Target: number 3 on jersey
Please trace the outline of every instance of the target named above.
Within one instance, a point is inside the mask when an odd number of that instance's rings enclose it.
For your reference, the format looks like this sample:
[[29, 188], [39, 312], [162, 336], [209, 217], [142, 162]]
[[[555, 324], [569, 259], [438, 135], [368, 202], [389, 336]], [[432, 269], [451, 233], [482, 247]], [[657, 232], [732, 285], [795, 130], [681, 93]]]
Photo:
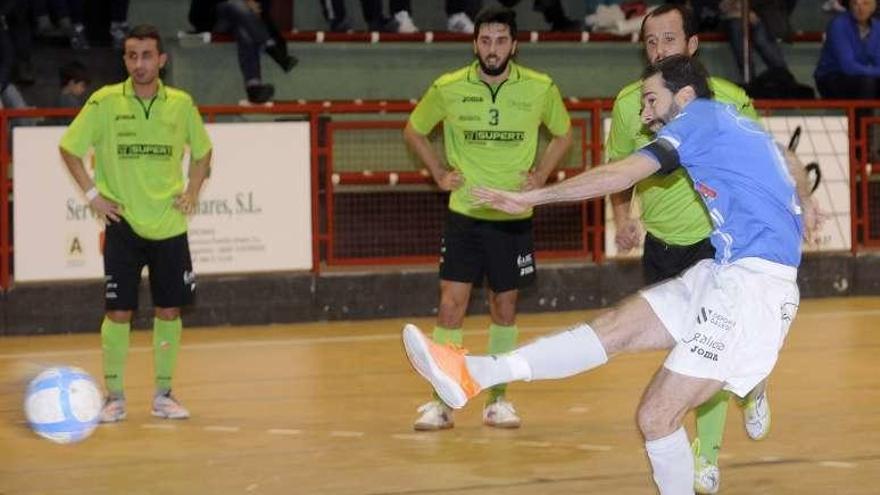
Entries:
[[489, 110], [489, 124], [493, 126], [497, 126], [499, 123], [499, 112], [497, 109], [493, 108]]

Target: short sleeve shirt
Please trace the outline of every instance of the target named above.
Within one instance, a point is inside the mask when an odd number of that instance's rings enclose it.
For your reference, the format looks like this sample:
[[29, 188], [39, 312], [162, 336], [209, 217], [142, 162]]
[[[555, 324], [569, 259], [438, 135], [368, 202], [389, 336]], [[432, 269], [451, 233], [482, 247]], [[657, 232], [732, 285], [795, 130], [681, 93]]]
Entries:
[[200, 114], [191, 97], [185, 92], [160, 84], [157, 94], [150, 100], [142, 100], [135, 95], [131, 79], [122, 83], [103, 87], [94, 93], [68, 128], [61, 141], [61, 148], [82, 159], [91, 147], [95, 154], [94, 172], [96, 187], [102, 195], [122, 206], [122, 215], [137, 234], [144, 238], [158, 240], [180, 235], [186, 231], [186, 216], [173, 207], [174, 198], [184, 191], [184, 173], [182, 161], [187, 146], [195, 160], [204, 157], [212, 147]]
[[[657, 175], [641, 180], [635, 187], [640, 202], [642, 223], [653, 236], [669, 244], [682, 246], [694, 244], [708, 237], [712, 227], [702, 203], [683, 169], [665, 176]], [[605, 153], [609, 162], [622, 159], [654, 139], [653, 134], [642, 125], [640, 116], [641, 106], [641, 80], [627, 86], [618, 94], [613, 107], [611, 128], [605, 144]], [[709, 80], [716, 101], [732, 104], [743, 115], [757, 122], [758, 116], [749, 97], [742, 88], [726, 80], [714, 77]]]
[[485, 207], [477, 207], [471, 204], [470, 191], [474, 186], [486, 186], [506, 190], [518, 190], [523, 183], [527, 171], [534, 165], [541, 123], [555, 136], [565, 135], [570, 130], [570, 119], [557, 87], [548, 76], [511, 62], [509, 78], [494, 88], [480, 80], [478, 64], [474, 64], [438, 78], [427, 91], [410, 116], [409, 123], [416, 132], [426, 135], [439, 123], [443, 121], [445, 153], [450, 166], [460, 172], [464, 178], [464, 186], [451, 193], [449, 208], [458, 213], [475, 218], [493, 220], [502, 220], [531, 217], [531, 211], [518, 215], [512, 215]]
[[[803, 229], [800, 204], [796, 192], [794, 180], [788, 171], [782, 152], [771, 136], [755, 122], [740, 115], [733, 106], [698, 98], [684, 106], [680, 114], [658, 132], [656, 139], [677, 150], [679, 167], [686, 170], [705, 205], [714, 227], [710, 240], [716, 250], [716, 262], [725, 263], [748, 257], [756, 257], [777, 263], [795, 267], [799, 266], [801, 254], [801, 241]], [[661, 173], [672, 173], [678, 165], [666, 162]], [[640, 151], [660, 162], [650, 149]]]

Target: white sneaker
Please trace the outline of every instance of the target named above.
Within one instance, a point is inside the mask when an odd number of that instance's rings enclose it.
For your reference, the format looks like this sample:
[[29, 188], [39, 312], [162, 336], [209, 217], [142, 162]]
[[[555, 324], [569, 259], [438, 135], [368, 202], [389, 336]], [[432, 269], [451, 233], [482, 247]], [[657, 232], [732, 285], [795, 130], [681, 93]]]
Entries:
[[413, 426], [414, 430], [419, 431], [434, 431], [452, 428], [454, 424], [452, 409], [447, 406], [440, 401], [436, 400], [424, 404], [417, 409], [421, 414], [415, 422]]
[[102, 407], [99, 417], [100, 423], [113, 423], [121, 421], [125, 419], [127, 415], [126, 410], [126, 402], [124, 398], [114, 397], [108, 397]]
[[720, 487], [720, 471], [717, 465], [711, 463], [704, 457], [700, 453], [700, 442], [698, 437], [692, 444], [692, 450], [694, 457], [694, 489], [697, 494], [713, 494], [717, 493]]
[[499, 428], [519, 428], [521, 424], [521, 419], [517, 414], [515, 409], [512, 403], [501, 398], [486, 406], [483, 411], [483, 423], [488, 426]]
[[394, 15], [394, 19], [397, 21], [398, 26], [397, 31], [399, 33], [415, 33], [419, 31], [417, 27], [414, 23], [408, 11], [405, 10], [401, 10]]
[[749, 437], [753, 440], [760, 440], [766, 437], [769, 433], [771, 421], [771, 415], [766, 388], [759, 393], [753, 396], [752, 394], [747, 395], [743, 405], [744, 426]]
[[166, 419], [188, 419], [190, 415], [189, 411], [183, 406], [169, 392], [164, 394], [155, 396], [152, 405], [152, 415], [158, 417]]
[[846, 9], [839, 0], [827, 0], [821, 5], [821, 10], [825, 12], [835, 12], [837, 13], [846, 11]]
[[475, 26], [470, 18], [463, 12], [458, 12], [460, 13], [453, 14], [448, 17], [447, 26], [449, 32], [469, 34], [473, 34]]

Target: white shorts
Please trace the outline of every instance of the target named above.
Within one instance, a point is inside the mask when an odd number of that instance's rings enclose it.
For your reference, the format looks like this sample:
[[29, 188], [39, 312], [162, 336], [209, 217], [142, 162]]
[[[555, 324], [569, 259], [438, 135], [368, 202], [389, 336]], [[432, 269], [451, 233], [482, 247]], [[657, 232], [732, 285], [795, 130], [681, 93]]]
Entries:
[[691, 377], [712, 379], [724, 382], [724, 388], [742, 397], [770, 374], [777, 360], [778, 354], [799, 306], [799, 293], [796, 281], [797, 269], [757, 258], [744, 258], [730, 264], [720, 265], [711, 260], [702, 260], [676, 278], [642, 290], [640, 294], [648, 303], [677, 342], [664, 363], [668, 370]]

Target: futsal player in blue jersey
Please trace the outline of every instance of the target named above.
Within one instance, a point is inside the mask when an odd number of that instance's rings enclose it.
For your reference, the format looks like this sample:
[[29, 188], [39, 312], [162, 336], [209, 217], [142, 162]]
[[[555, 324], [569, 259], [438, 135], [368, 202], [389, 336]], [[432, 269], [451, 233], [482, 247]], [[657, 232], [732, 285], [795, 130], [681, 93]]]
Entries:
[[512, 214], [540, 204], [587, 199], [623, 190], [652, 174], [668, 174], [682, 166], [690, 176], [715, 225], [711, 239], [717, 253], [714, 260], [701, 260], [681, 276], [645, 289], [591, 321], [540, 339], [507, 354], [491, 356], [465, 356], [460, 349], [436, 345], [412, 324], [404, 328], [403, 339], [409, 359], [418, 372], [431, 382], [441, 399], [454, 408], [462, 407], [471, 397], [498, 383], [563, 378], [596, 368], [618, 353], [670, 349], [667, 359], [646, 388], [636, 417], [653, 471], [654, 480], [661, 494], [693, 494], [694, 462], [682, 420], [685, 414], [724, 388], [741, 397], [768, 378], [800, 302], [796, 279], [805, 224], [808, 231], [817, 227], [818, 215], [807, 193], [803, 173], [787, 161], [781, 147], [755, 123], [739, 115], [733, 107], [712, 101], [705, 71], [696, 59], [673, 55], [645, 69], [642, 91], [642, 120], [658, 138], [614, 166], [597, 167], [555, 185], [526, 192], [474, 189], [476, 200]]

